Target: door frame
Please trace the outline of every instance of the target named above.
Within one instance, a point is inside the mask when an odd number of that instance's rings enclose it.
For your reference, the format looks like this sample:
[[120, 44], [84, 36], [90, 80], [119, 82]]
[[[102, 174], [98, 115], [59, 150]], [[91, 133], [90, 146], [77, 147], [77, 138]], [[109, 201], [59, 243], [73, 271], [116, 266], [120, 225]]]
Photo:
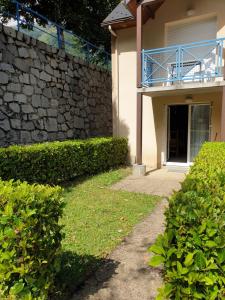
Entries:
[[[184, 167], [193, 165], [193, 162], [190, 161], [190, 152], [191, 132], [191, 109], [193, 106], [208, 105], [210, 109], [210, 113], [209, 132], [209, 137], [210, 142], [212, 139], [212, 135], [211, 137], [212, 131], [212, 103], [210, 102], [198, 102], [194, 103], [176, 103], [166, 104], [166, 108], [165, 110], [166, 116], [165, 121], [166, 119], [166, 132], [165, 130], [166, 141], [165, 158], [166, 160], [163, 165], [170, 166], [184, 166]], [[169, 144], [168, 140], [169, 136], [168, 137], [169, 126], [169, 122], [170, 118], [169, 113], [169, 107], [172, 106], [177, 106], [179, 105], [184, 105], [188, 106], [188, 122], [187, 149], [187, 163], [173, 162], [167, 162], [168, 158]]]

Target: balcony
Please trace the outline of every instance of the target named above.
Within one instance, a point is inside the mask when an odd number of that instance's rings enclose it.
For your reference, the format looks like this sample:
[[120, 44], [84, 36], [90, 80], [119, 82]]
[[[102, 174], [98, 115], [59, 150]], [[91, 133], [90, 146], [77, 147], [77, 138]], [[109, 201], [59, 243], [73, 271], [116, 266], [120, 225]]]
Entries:
[[196, 43], [174, 46], [150, 50], [142, 50], [142, 88], [148, 87], [171, 86], [177, 84], [203, 82], [212, 82], [224, 77], [224, 67], [223, 53], [225, 45], [225, 38], [215, 40], [196, 42]]

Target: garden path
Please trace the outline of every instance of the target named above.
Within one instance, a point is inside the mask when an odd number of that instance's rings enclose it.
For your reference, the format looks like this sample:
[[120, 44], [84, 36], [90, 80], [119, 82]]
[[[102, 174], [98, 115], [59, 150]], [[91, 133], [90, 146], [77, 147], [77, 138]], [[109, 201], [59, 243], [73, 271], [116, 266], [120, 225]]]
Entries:
[[[164, 231], [164, 213], [167, 206], [167, 201], [164, 197], [157, 205], [153, 211], [148, 217], [135, 227], [133, 231], [123, 242], [123, 243], [114, 250], [109, 257], [108, 261], [90, 278], [86, 282], [79, 292], [75, 294], [72, 300], [154, 300], [157, 294], [157, 290], [162, 284], [162, 269], [158, 268], [154, 269], [148, 266], [148, 262], [150, 258], [150, 254], [148, 253], [148, 249], [155, 241], [158, 235]], [[150, 173], [147, 177], [137, 178], [130, 176], [119, 183], [113, 186], [113, 188], [153, 194], [157, 194], [161, 196], [169, 196], [174, 189], [179, 189], [180, 183], [184, 178], [184, 173], [179, 173], [169, 172], [165, 169]]]

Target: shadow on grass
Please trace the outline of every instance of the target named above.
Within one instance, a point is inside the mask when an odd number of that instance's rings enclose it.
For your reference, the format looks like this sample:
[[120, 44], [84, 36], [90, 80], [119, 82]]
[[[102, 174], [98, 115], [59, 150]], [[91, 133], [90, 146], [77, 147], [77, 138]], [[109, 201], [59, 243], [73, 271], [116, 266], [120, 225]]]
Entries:
[[[119, 169], [126, 169], [130, 167], [130, 165], [128, 164], [119, 165], [112, 168], [111, 168], [97, 172], [94, 174], [81, 175], [74, 178], [69, 181], [63, 182], [59, 184], [61, 187], [65, 189], [69, 192], [75, 187], [80, 184], [81, 184], [86, 181], [100, 175], [104, 175], [102, 174], [111, 172], [116, 171]], [[123, 177], [118, 179], [119, 180], [123, 179]], [[128, 173], [125, 177], [129, 175]]]
[[[58, 274], [56, 278], [55, 285], [55, 291], [50, 297], [51, 300], [67, 300], [71, 299], [72, 295], [82, 287], [86, 280], [93, 276], [96, 280], [96, 285], [90, 289], [85, 293], [91, 294], [97, 291], [102, 285], [106, 281], [114, 274], [117, 267], [119, 263], [109, 259], [105, 259], [97, 258], [93, 256], [89, 255], [85, 255], [81, 256], [74, 253], [70, 251], [62, 252], [61, 261], [61, 270]], [[97, 274], [104, 274], [104, 276]], [[103, 271], [101, 270], [103, 267]]]

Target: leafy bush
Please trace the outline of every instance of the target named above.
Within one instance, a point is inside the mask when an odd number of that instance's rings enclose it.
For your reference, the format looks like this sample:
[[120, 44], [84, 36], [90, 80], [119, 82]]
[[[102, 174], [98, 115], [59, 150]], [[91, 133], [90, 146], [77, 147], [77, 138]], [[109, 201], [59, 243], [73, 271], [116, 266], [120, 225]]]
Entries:
[[88, 174], [94, 174], [126, 163], [128, 147], [126, 138], [97, 138], [83, 141], [74, 141], [54, 142], [30, 145], [31, 146], [12, 146], [0, 149], [0, 177], [5, 180], [14, 179], [18, 179], [23, 181], [45, 183], [49, 183], [53, 184], [70, 180], [77, 176]]
[[211, 300], [216, 299], [225, 299], [225, 143], [206, 143], [203, 147], [196, 159], [195, 163], [186, 179], [182, 185], [182, 190], [174, 194], [170, 200], [168, 209], [166, 213], [167, 223], [165, 234], [160, 236], [155, 244], [149, 249], [156, 254], [150, 261], [150, 266], [157, 266], [163, 263], [165, 267], [165, 286], [161, 289], [158, 299], [207, 299]]
[[8, 182], [0, 181], [0, 299], [22, 299], [30, 300], [39, 299], [37, 300], [47, 299], [48, 294], [52, 287], [54, 278], [59, 266], [58, 255], [61, 249], [61, 242], [62, 236], [61, 231], [61, 227], [58, 222], [63, 210], [63, 203], [61, 199], [61, 188], [38, 185], [30, 185], [27, 183], [16, 182], [12, 180]]

